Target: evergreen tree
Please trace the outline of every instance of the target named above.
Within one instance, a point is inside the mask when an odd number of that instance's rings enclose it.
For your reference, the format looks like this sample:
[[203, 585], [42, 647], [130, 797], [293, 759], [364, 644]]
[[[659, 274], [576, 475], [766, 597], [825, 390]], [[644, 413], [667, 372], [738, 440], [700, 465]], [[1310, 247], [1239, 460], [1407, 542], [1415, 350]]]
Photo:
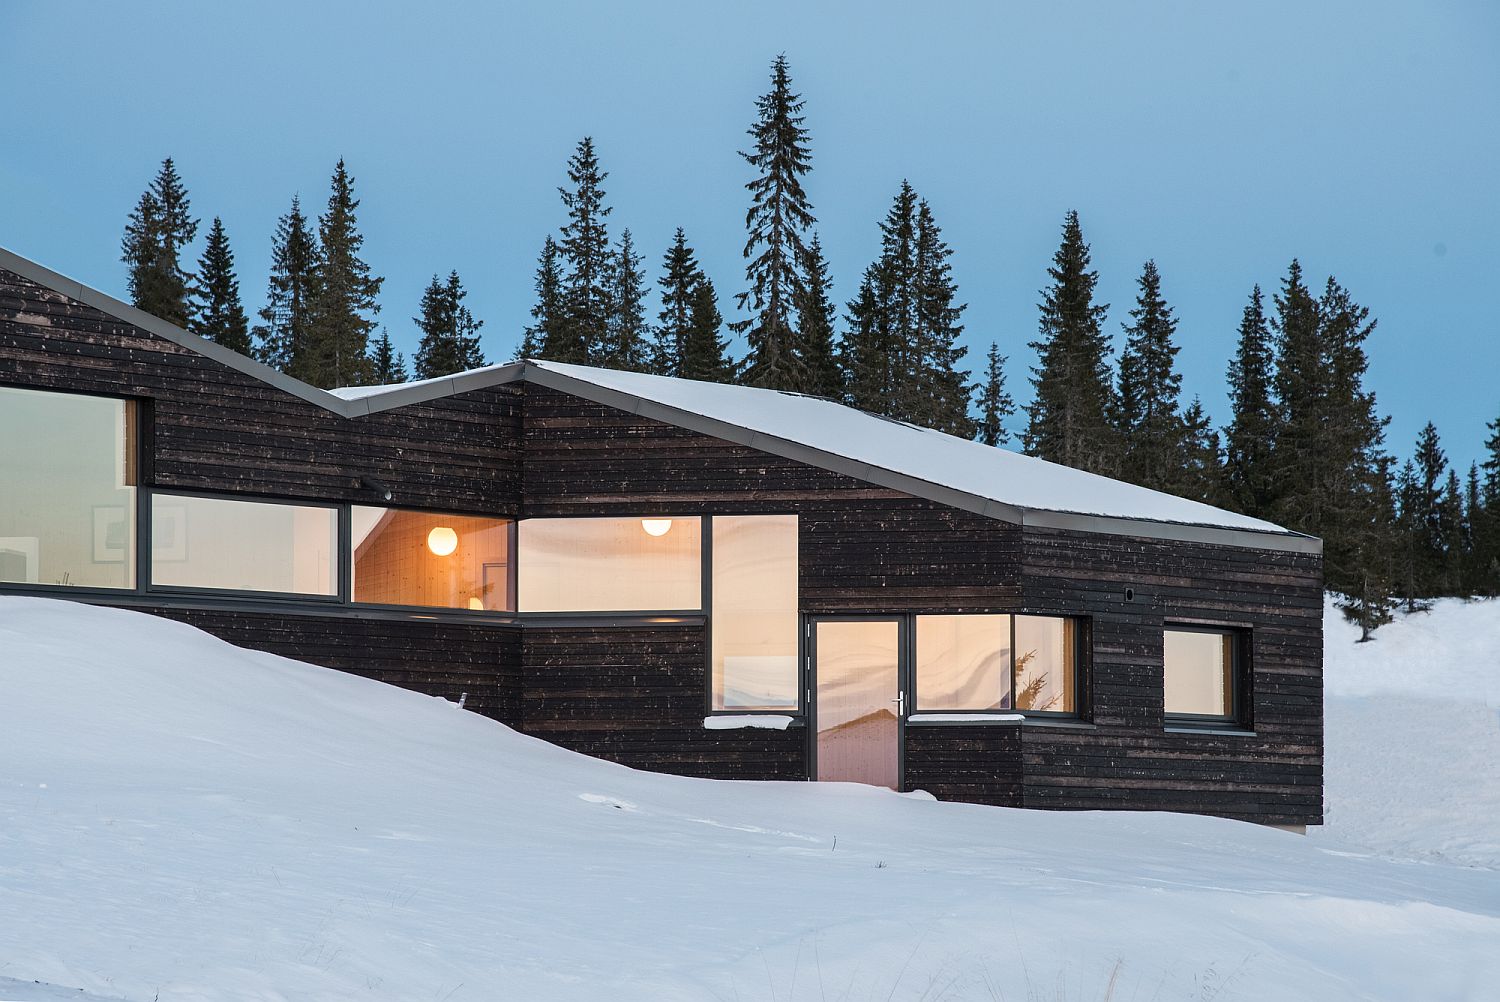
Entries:
[[911, 384], [918, 378], [916, 232], [917, 195], [910, 184], [903, 180], [884, 221], [880, 222], [881, 254], [866, 270], [855, 298], [848, 303], [848, 329], [841, 347], [849, 404], [866, 411], [911, 421], [919, 392]]
[[369, 336], [375, 325], [373, 317], [380, 309], [377, 298], [384, 279], [373, 275], [369, 266], [360, 256], [364, 237], [358, 232], [356, 211], [360, 203], [354, 196], [354, 180], [341, 158], [334, 169], [327, 209], [318, 219], [320, 254], [311, 302], [313, 315], [310, 382], [323, 388], [367, 384], [374, 374], [367, 354]]
[[259, 313], [262, 323], [256, 326], [253, 332], [258, 343], [255, 355], [260, 361], [303, 381], [310, 381], [313, 373], [312, 299], [320, 254], [317, 242], [300, 207], [299, 199], [294, 195], [289, 211], [279, 219], [272, 247], [272, 267], [268, 285], [267, 304]]
[[812, 239], [808, 245], [802, 286], [795, 298], [795, 310], [799, 319], [803, 368], [803, 392], [833, 400], [841, 400], [844, 393], [844, 377], [839, 365], [838, 350], [835, 341], [835, 307], [830, 295], [832, 284], [818, 233], [814, 232]]
[[697, 290], [704, 277], [693, 250], [687, 243], [684, 230], [678, 226], [672, 244], [663, 256], [663, 275], [657, 281], [661, 289], [662, 309], [658, 315], [659, 323], [655, 330], [650, 369], [657, 374], [675, 376], [680, 374], [684, 345], [690, 325]]
[[1421, 491], [1415, 465], [1410, 459], [1403, 464], [1396, 478], [1395, 495], [1397, 512], [1393, 528], [1395, 561], [1394, 580], [1396, 590], [1403, 597], [1407, 613], [1415, 613], [1426, 606], [1418, 602], [1421, 593], [1422, 559], [1421, 554], [1425, 529], [1421, 515]]
[[122, 260], [127, 266], [127, 284], [134, 306], [171, 323], [185, 328], [191, 320], [193, 276], [181, 267], [180, 256], [196, 234], [198, 222], [191, 217], [189, 197], [172, 159], [168, 156], [130, 214], [122, 243]]
[[1221, 487], [1224, 476], [1219, 434], [1213, 430], [1211, 420], [1205, 412], [1199, 399], [1195, 397], [1182, 416], [1182, 436], [1178, 447], [1181, 453], [1181, 467], [1171, 479], [1173, 492], [1186, 498], [1216, 505], [1221, 503]]
[[[1138, 281], [1139, 290], [1136, 307], [1129, 312], [1134, 323], [1123, 325], [1126, 341], [1118, 366], [1118, 392], [1115, 399], [1115, 425], [1122, 442], [1121, 477], [1137, 484], [1174, 493], [1202, 490], [1197, 471], [1187, 471], [1189, 430], [1179, 407], [1181, 377], [1175, 369], [1175, 358], [1179, 350], [1173, 339], [1177, 325], [1173, 312], [1161, 294], [1160, 275], [1154, 261], [1148, 260]], [[1201, 436], [1205, 429], [1195, 431]]]
[[1449, 596], [1463, 595], [1464, 571], [1468, 559], [1467, 546], [1467, 531], [1461, 483], [1457, 472], [1450, 468], [1447, 473], [1438, 509], [1442, 548], [1442, 560], [1437, 580], [1437, 594]]
[[375, 385], [388, 385], [406, 382], [410, 378], [407, 371], [406, 361], [403, 354], [395, 350], [387, 330], [382, 328], [380, 337], [373, 344], [371, 355], [373, 370], [373, 380]]
[[1416, 571], [1415, 584], [1418, 594], [1424, 597], [1433, 597], [1446, 591], [1446, 553], [1450, 532], [1443, 507], [1445, 475], [1448, 471], [1447, 460], [1434, 425], [1429, 421], [1420, 432], [1416, 444], [1413, 459], [1416, 476], [1411, 523], [1416, 533]]
[[970, 372], [959, 368], [967, 349], [956, 342], [964, 327], [959, 321], [967, 305], [957, 303], [957, 287], [952, 277], [950, 259], [952, 253], [942, 236], [928, 203], [922, 199], [917, 210], [913, 297], [916, 323], [914, 344], [915, 370], [908, 373], [907, 383], [914, 396], [911, 418], [917, 424], [965, 438], [973, 437], [976, 428], [969, 411], [973, 387], [968, 380]]
[[1390, 488], [1389, 457], [1382, 457], [1378, 465], [1376, 490], [1370, 505], [1372, 519], [1357, 528], [1353, 541], [1354, 563], [1360, 577], [1337, 603], [1347, 619], [1361, 626], [1360, 643], [1372, 641], [1374, 631], [1380, 626], [1390, 622], [1395, 603], [1391, 596], [1396, 590], [1396, 569], [1392, 554], [1392, 543], [1397, 531], [1393, 521], [1393, 501]]
[[1477, 463], [1471, 463], [1465, 480], [1463, 509], [1464, 527], [1463, 549], [1464, 553], [1460, 593], [1464, 595], [1488, 595], [1484, 549], [1485, 521], [1486, 516], [1483, 504]]
[[606, 193], [601, 186], [609, 174], [601, 170], [591, 137], [582, 138], [568, 164], [568, 178], [573, 188], [558, 188], [570, 220], [562, 227], [559, 247], [568, 272], [563, 284], [564, 313], [555, 335], [543, 344], [543, 357], [559, 362], [590, 364], [602, 359], [612, 313], [613, 258], [609, 242], [606, 220], [612, 209], [604, 203]]
[[737, 375], [737, 367], [727, 354], [727, 340], [721, 337], [722, 318], [717, 303], [717, 296], [711, 281], [704, 275], [695, 287], [688, 325], [684, 338], [678, 375], [683, 378], [725, 383], [733, 382]]
[[234, 258], [221, 219], [215, 216], [199, 264], [198, 304], [193, 317], [191, 332], [248, 356], [251, 352], [248, 322], [240, 298], [238, 281], [234, 269]]
[[750, 310], [753, 315], [730, 325], [732, 330], [747, 337], [749, 348], [741, 378], [748, 385], [801, 391], [806, 384], [805, 366], [793, 308], [803, 289], [802, 267], [808, 253], [803, 236], [816, 221], [801, 180], [810, 170], [809, 132], [804, 126], [803, 99], [792, 91], [787, 59], [780, 54], [773, 63], [771, 90], [757, 101], [757, 120], [748, 131], [753, 141], [751, 150], [740, 154], [758, 173], [746, 186], [752, 197], [746, 216], [748, 236], [744, 251], [749, 289], [736, 297], [740, 310]]
[[545, 238], [534, 283], [536, 299], [530, 311], [534, 322], [524, 329], [518, 359], [546, 359], [546, 345], [560, 345], [566, 318], [566, 305], [564, 295], [564, 280], [559, 261], [559, 249], [550, 235]]
[[1028, 422], [1023, 445], [1030, 455], [1108, 476], [1118, 470], [1118, 438], [1110, 418], [1112, 399], [1109, 371], [1110, 342], [1101, 329], [1108, 307], [1092, 300], [1099, 275], [1089, 269], [1090, 257], [1076, 211], [1070, 211], [1065, 218], [1062, 242], [1049, 270], [1053, 285], [1041, 293], [1039, 339], [1030, 345], [1039, 353], [1039, 365], [1032, 369], [1033, 402], [1028, 406]]
[[635, 252], [631, 230], [625, 229], [622, 233], [615, 261], [611, 269], [612, 285], [610, 299], [611, 307], [605, 336], [597, 361], [603, 367], [626, 371], [646, 371], [650, 363], [650, 347], [647, 342], [648, 330], [645, 308], [646, 290], [641, 256]]
[[1294, 261], [1277, 302], [1278, 357], [1277, 386], [1283, 421], [1275, 451], [1280, 490], [1275, 510], [1280, 523], [1324, 539], [1325, 580], [1331, 589], [1347, 593], [1360, 587], [1366, 571], [1359, 564], [1359, 533], [1375, 517], [1386, 420], [1377, 416], [1375, 397], [1362, 386], [1368, 363], [1364, 345], [1375, 325], [1368, 313], [1331, 277], [1320, 300], [1314, 301], [1301, 282], [1300, 266]]
[[[435, 274], [420, 301], [419, 316], [412, 319], [422, 333], [415, 359], [415, 374], [418, 379], [426, 379], [465, 371], [485, 365], [478, 332], [484, 322], [475, 319], [463, 301], [467, 295], [457, 271], [451, 271], [446, 281], [441, 283]], [[373, 357], [379, 369], [380, 356], [378, 350]]]
[[977, 429], [977, 439], [988, 446], [1002, 446], [1009, 443], [1009, 434], [1004, 424], [1015, 414], [1015, 404], [1005, 385], [1004, 365], [1008, 359], [998, 353], [998, 345], [992, 342], [988, 352], [984, 380], [979, 398], [981, 416]]
[[1274, 355], [1260, 287], [1256, 285], [1244, 310], [1240, 326], [1236, 354], [1229, 367], [1228, 379], [1232, 416], [1225, 433], [1225, 503], [1239, 511], [1257, 518], [1269, 517], [1275, 498], [1276, 475], [1273, 452], [1280, 424], [1280, 416], [1272, 398]]

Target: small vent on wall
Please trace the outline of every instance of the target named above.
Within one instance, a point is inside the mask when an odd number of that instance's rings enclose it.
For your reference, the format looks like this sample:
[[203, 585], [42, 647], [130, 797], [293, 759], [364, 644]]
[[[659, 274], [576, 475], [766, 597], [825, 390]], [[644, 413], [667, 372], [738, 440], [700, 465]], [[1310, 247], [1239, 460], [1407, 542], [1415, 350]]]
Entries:
[[1135, 591], [1133, 587], [1126, 587], [1124, 591], [1124, 602], [1131, 603], [1135, 601]]

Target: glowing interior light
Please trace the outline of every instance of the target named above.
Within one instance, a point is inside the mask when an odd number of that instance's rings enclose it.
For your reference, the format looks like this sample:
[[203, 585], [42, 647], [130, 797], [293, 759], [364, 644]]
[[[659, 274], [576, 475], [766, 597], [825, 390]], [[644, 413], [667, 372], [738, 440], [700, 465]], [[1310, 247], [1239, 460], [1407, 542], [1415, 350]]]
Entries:
[[446, 556], [452, 554], [457, 548], [458, 538], [454, 529], [450, 527], [435, 527], [429, 533], [427, 539], [427, 545], [433, 554], [440, 556]]
[[671, 519], [642, 519], [641, 522], [642, 527], [646, 533], [654, 537], [659, 537], [665, 535], [672, 527], [673, 523]]
[[470, 610], [481, 611], [485, 608], [482, 601], [478, 596], [468, 598], [468, 607]]

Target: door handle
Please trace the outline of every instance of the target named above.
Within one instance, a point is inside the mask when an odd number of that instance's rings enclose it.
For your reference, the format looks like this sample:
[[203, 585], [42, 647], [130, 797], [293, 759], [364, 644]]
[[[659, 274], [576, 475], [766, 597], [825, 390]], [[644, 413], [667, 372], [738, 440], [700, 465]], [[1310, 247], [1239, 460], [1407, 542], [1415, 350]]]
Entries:
[[899, 692], [897, 698], [890, 700], [890, 702], [898, 705], [898, 717], [904, 717], [904, 692]]

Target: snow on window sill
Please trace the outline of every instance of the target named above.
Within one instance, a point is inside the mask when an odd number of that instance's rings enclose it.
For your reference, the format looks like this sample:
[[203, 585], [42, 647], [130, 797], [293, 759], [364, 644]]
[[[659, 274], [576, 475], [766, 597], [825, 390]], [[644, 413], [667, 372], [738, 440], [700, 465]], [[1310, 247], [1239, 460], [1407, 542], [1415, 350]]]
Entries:
[[711, 730], [722, 730], [752, 728], [783, 730], [789, 729], [794, 719], [792, 716], [775, 714], [724, 714], [704, 717], [704, 728]]
[[929, 724], [952, 723], [979, 724], [1011, 724], [1024, 723], [1026, 718], [1020, 714], [973, 713], [914, 713], [907, 718], [907, 724]]
[[1176, 724], [1168, 723], [1164, 728], [1165, 733], [1170, 733], [1240, 737], [1256, 737], [1257, 733], [1253, 730], [1248, 730], [1231, 726], [1209, 726], [1186, 724]]

